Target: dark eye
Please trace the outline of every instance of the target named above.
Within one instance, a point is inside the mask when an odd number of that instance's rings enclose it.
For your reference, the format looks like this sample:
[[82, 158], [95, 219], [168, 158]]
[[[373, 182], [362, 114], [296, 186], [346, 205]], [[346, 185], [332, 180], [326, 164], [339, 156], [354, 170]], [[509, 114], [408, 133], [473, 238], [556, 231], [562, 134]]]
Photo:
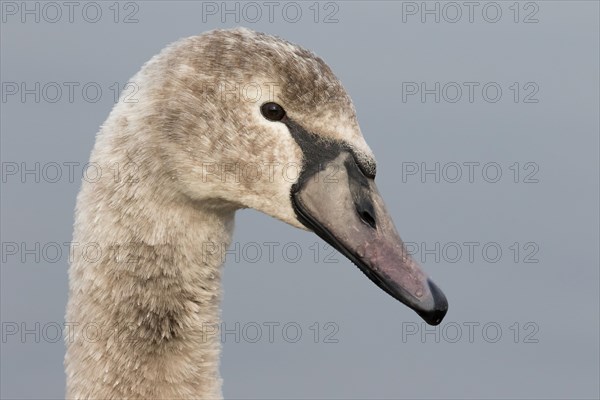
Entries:
[[279, 104], [272, 102], [267, 102], [261, 106], [261, 112], [263, 116], [267, 119], [271, 121], [278, 121], [282, 120], [285, 115], [285, 111]]

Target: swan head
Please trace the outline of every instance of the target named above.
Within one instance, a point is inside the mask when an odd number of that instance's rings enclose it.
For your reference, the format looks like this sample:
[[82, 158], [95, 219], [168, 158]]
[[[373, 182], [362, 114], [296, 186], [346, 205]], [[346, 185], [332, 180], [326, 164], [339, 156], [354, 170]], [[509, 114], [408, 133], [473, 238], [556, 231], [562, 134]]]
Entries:
[[145, 99], [140, 115], [153, 126], [154, 143], [159, 143], [160, 157], [178, 191], [191, 200], [226, 208], [254, 208], [294, 226], [313, 231], [352, 261], [379, 287], [414, 310], [429, 324], [439, 324], [447, 311], [447, 301], [440, 289], [432, 282], [406, 251], [375, 184], [376, 166], [372, 152], [362, 136], [351, 100], [340, 82], [323, 60], [307, 50], [275, 37], [244, 29], [213, 31], [174, 43], [150, 61], [134, 79]]

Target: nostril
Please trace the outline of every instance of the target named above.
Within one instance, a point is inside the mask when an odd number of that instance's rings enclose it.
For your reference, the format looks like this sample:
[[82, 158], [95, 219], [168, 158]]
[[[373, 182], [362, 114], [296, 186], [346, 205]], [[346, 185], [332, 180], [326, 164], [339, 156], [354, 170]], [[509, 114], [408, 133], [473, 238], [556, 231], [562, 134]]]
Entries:
[[374, 229], [376, 229], [376, 224], [375, 217], [367, 210], [362, 210], [358, 212], [358, 213], [362, 221], [369, 225], [370, 226]]
[[351, 188], [355, 208], [359, 218], [366, 224], [375, 229], [377, 228], [375, 206], [372, 200], [370, 191], [368, 186], [363, 186], [357, 185], [357, 187]]

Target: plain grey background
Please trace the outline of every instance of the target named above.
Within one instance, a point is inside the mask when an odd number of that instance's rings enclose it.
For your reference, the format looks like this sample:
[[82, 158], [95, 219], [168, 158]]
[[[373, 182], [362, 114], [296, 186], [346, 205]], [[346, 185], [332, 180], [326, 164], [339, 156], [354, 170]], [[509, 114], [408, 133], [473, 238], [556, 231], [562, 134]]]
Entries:
[[[280, 36], [312, 50], [325, 59], [345, 85], [355, 103], [363, 133], [378, 159], [377, 181], [400, 232], [449, 299], [450, 309], [442, 326], [422, 336], [424, 327], [417, 315], [381, 291], [342, 256], [332, 252], [314, 234], [302, 232], [254, 211], [238, 212], [234, 241], [239, 244], [225, 265], [223, 315], [227, 329], [239, 332], [225, 336], [221, 368], [226, 398], [599, 398], [599, 74], [599, 3], [592, 1], [476, 2], [471, 21], [464, 3], [427, 2], [427, 9], [439, 9], [439, 23], [434, 14], [422, 14], [422, 3], [359, 1], [276, 3], [272, 22], [262, 1], [260, 18], [242, 3], [227, 2], [228, 9], [239, 7], [239, 23], [233, 14], [220, 15], [222, 3], [138, 1], [119, 4], [116, 24], [114, 2], [98, 2], [103, 15], [93, 24], [95, 7], [78, 2], [70, 23], [67, 6], [58, 1], [62, 16], [44, 2], [2, 2], [1, 54], [2, 238], [1, 294], [1, 398], [31, 399], [64, 397], [63, 342], [56, 339], [56, 326], [62, 326], [67, 295], [68, 251], [57, 255], [55, 245], [70, 241], [76, 193], [97, 131], [114, 104], [114, 82], [121, 86], [153, 55], [173, 40], [215, 28], [240, 25]], [[103, 94], [97, 103], [83, 97], [81, 87], [91, 82], [100, 86]], [[10, 94], [15, 84], [34, 88], [39, 81], [39, 103], [33, 95]], [[440, 99], [407, 92], [416, 88], [434, 89], [438, 81]], [[21, 169], [32, 168], [40, 162], [39, 183], [33, 173], [21, 177]], [[51, 81], [63, 87], [62, 96], [53, 104], [54, 93]], [[422, 169], [435, 169], [439, 162], [440, 181], [432, 174], [420, 175]], [[72, 103], [64, 82], [77, 82]], [[264, 242], [278, 242], [271, 261]], [[284, 324], [303, 329], [297, 343], [294, 329], [282, 332]], [[39, 16], [23, 14], [20, 7], [39, 8]], [[65, 162], [77, 162], [72, 183]], [[271, 344], [266, 323], [278, 323]], [[54, 163], [62, 166], [62, 177], [55, 183]], [[262, 327], [262, 335], [254, 344], [257, 326]], [[462, 176], [456, 180], [456, 165], [461, 166]], [[467, 87], [475, 87], [471, 103]], [[298, 6], [303, 14], [293, 23]], [[463, 95], [455, 102], [457, 86]], [[417, 165], [420, 173], [407, 175]], [[471, 180], [468, 165], [475, 165]]]

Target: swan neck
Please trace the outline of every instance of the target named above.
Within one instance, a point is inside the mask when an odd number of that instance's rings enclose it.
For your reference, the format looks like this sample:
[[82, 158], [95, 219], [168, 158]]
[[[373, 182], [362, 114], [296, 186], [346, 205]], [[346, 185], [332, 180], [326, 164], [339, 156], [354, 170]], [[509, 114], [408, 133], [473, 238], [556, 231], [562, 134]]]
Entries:
[[[222, 258], [215, 248], [227, 248], [230, 244], [233, 226], [234, 209], [189, 201], [183, 196], [172, 196], [168, 178], [156, 173], [147, 165], [146, 173], [130, 182], [116, 181], [113, 175], [90, 182], [84, 182], [78, 198], [73, 242], [87, 252], [74, 250], [69, 273], [70, 293], [66, 319], [75, 329], [66, 342], [67, 398], [222, 398], [219, 371], [220, 338], [214, 332], [220, 321], [221, 274]], [[92, 158], [100, 167], [109, 168], [114, 159], [107, 163], [98, 151], [93, 151]], [[90, 255], [90, 247], [100, 250], [100, 254]], [[119, 154], [113, 149], [110, 154]]]

